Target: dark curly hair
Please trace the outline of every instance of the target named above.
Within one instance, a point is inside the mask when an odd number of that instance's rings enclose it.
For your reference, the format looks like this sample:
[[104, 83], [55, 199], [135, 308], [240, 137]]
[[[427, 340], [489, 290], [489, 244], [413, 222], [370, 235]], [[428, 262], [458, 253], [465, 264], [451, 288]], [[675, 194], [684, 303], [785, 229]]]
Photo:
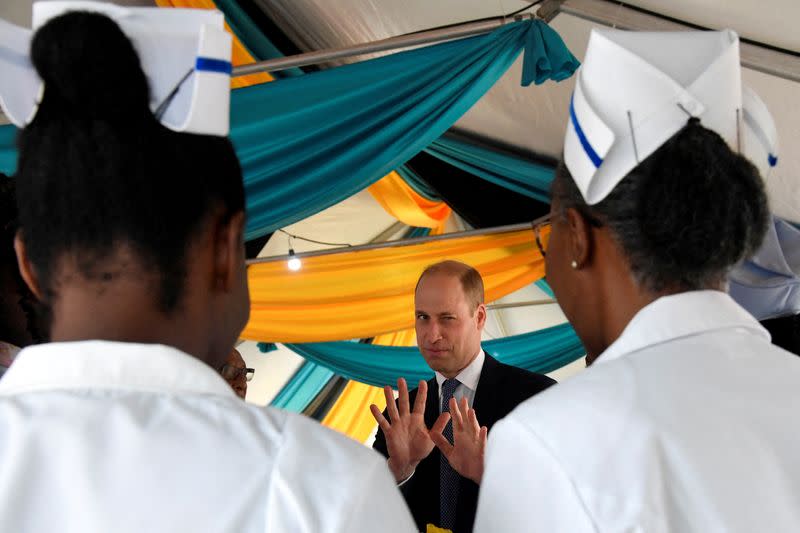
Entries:
[[160, 275], [159, 307], [165, 312], [171, 312], [180, 304], [185, 282], [188, 246], [214, 211], [228, 218], [244, 209], [244, 192], [240, 165], [228, 138], [176, 133], [160, 125], [149, 108], [149, 87], [134, 47], [115, 22], [103, 15], [76, 11], [51, 20], [36, 32], [31, 47], [32, 60], [46, 88], [34, 121], [19, 133], [18, 198], [20, 220], [29, 257], [39, 276], [47, 302], [54, 297], [53, 274], [59, 258], [68, 252], [78, 259], [79, 271], [90, 280], [102, 274], [96, 271], [102, 260], [113, 255], [121, 245], [130, 247], [144, 264]]
[[733, 152], [718, 134], [704, 127], [695, 118], [627, 175], [604, 200], [593, 206], [587, 205], [563, 162], [559, 166], [552, 188], [553, 203], [562, 209], [575, 208], [595, 224], [607, 226], [626, 255], [639, 284], [653, 292], [694, 290], [721, 286], [732, 266], [755, 252], [761, 243], [769, 222], [768, 204], [763, 182], [757, 170], [748, 160]]

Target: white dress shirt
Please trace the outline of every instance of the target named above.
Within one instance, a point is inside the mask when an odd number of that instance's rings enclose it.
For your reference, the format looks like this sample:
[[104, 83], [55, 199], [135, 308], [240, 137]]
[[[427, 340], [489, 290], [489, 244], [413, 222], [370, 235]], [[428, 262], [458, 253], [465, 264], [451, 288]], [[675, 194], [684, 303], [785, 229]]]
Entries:
[[475, 528], [476, 532], [515, 531], [569, 532], [800, 532], [800, 358], [770, 344], [768, 333], [727, 295], [716, 291], [697, 291], [660, 298], [640, 311], [615, 341], [588, 370], [526, 401], [493, 428], [489, 440]]
[[414, 524], [382, 457], [357, 443], [306, 418], [277, 410], [246, 405], [215, 371], [197, 359], [167, 346], [92, 341], [41, 345], [22, 350], [0, 383], [0, 532], [266, 532], [287, 533], [413, 531]]
[[[460, 402], [463, 397], [467, 398], [469, 406], [472, 407], [480, 378], [482, 369], [485, 359], [485, 352], [481, 349], [478, 354], [469, 365], [462, 370], [455, 378], [459, 383], [455, 390], [453, 395], [456, 400]], [[435, 374], [435, 378], [439, 387], [439, 413], [443, 412], [442, 407], [442, 385], [447, 378], [437, 371]], [[444, 410], [449, 411], [449, 408]]]

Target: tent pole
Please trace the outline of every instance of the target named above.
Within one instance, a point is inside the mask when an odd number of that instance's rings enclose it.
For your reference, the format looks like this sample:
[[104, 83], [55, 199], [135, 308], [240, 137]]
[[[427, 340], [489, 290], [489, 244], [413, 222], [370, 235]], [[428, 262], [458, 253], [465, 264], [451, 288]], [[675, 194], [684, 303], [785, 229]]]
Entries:
[[496, 310], [536, 306], [557, 304], [556, 299], [544, 299], [542, 300], [534, 300], [515, 302], [490, 304], [486, 306], [488, 310]]
[[[531, 229], [533, 225], [549, 220], [549, 214], [528, 223], [523, 223], [451, 233], [446, 234], [376, 243], [370, 243], [357, 246], [336, 248], [295, 254], [295, 257], [302, 258], [363, 251], [424, 244], [429, 242], [450, 240], [465, 237], [488, 235]], [[289, 260], [289, 256], [288, 255], [275, 256], [251, 259], [245, 263], [250, 265]], [[535, 246], [533, 234], [531, 234], [531, 244]]]
[[232, 77], [241, 76], [261, 72], [274, 72], [291, 68], [323, 63], [329, 61], [354, 56], [445, 41], [488, 33], [506, 24], [519, 21], [532, 19], [536, 17], [529, 13], [522, 13], [511, 18], [502, 16], [486, 20], [461, 24], [441, 29], [437, 29], [393, 37], [372, 42], [359, 44], [336, 49], [329, 49], [309, 52], [296, 55], [251, 63], [233, 68]]

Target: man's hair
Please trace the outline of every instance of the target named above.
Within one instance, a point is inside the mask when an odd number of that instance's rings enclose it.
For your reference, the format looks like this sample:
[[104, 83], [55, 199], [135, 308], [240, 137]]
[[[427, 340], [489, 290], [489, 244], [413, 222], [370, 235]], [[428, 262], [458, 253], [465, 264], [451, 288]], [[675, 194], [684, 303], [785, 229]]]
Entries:
[[53, 19], [36, 32], [31, 45], [32, 61], [47, 87], [34, 121], [20, 132], [17, 195], [20, 221], [28, 254], [42, 285], [45, 303], [54, 297], [54, 270], [63, 254], [74, 254], [79, 260], [81, 274], [90, 279], [97, 275], [96, 267], [123, 247], [130, 247], [144, 266], [159, 276], [160, 291], [154, 296], [163, 312], [171, 312], [180, 304], [185, 288], [190, 245], [215, 212], [228, 219], [245, 208], [241, 169], [232, 145], [227, 138], [172, 132], [159, 123], [150, 110], [148, 83], [134, 47], [115, 22], [101, 14], [74, 12]]
[[560, 212], [573, 207], [596, 225], [607, 226], [626, 256], [637, 282], [650, 291], [677, 290], [681, 291], [714, 288], [723, 283], [731, 267], [757, 250], [767, 229], [769, 214], [765, 189], [757, 169], [743, 157], [733, 152], [718, 134], [693, 120], [629, 173], [604, 200], [595, 205], [587, 205], [563, 162], [558, 168], [552, 187], [552, 200]]
[[478, 306], [484, 303], [484, 286], [482, 278], [479, 272], [471, 266], [461, 262], [453, 260], [445, 260], [426, 267], [420, 276], [416, 285], [415, 292], [423, 278], [427, 276], [437, 274], [457, 278], [460, 282], [467, 301], [470, 306], [471, 312], [474, 313]]

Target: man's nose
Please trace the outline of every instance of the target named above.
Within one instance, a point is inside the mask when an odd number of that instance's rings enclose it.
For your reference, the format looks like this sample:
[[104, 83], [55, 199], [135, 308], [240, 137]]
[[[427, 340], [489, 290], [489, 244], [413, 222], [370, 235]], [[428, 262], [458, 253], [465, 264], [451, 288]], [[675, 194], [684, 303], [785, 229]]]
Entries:
[[436, 322], [431, 322], [428, 329], [427, 334], [427, 340], [432, 343], [434, 343], [441, 339], [441, 329]]

